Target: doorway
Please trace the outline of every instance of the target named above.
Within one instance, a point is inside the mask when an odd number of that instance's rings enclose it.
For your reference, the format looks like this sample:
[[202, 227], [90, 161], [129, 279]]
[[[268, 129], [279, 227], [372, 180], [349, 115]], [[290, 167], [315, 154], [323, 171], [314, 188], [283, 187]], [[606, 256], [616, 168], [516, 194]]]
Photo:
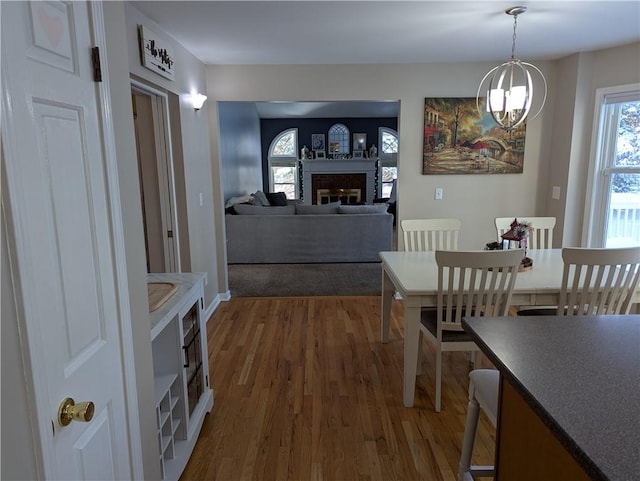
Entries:
[[174, 173], [172, 155], [167, 95], [144, 84], [131, 80], [131, 89], [137, 157], [140, 184], [147, 271], [156, 273], [181, 271]]

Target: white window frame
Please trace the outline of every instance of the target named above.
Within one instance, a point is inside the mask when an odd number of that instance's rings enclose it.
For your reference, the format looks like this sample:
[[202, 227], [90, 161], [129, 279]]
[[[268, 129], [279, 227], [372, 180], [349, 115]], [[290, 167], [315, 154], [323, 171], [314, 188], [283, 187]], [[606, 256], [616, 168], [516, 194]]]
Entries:
[[378, 127], [378, 182], [377, 189], [380, 197], [382, 197], [383, 187], [383, 180], [382, 171], [383, 167], [397, 167], [398, 153], [384, 153], [382, 147], [383, 146], [382, 139], [384, 133], [388, 133], [395, 136], [398, 141], [398, 151], [399, 149], [399, 139], [397, 131], [387, 127]]
[[[610, 137], [605, 137], [606, 123], [612, 120], [606, 117], [607, 110], [607, 103], [621, 102], [628, 100], [633, 100], [640, 90], [640, 83], [596, 89], [595, 100], [595, 112], [594, 117], [587, 189], [587, 198], [590, 202], [586, 211], [583, 225], [582, 244], [588, 247], [604, 247], [606, 242], [606, 229], [610, 205], [609, 206], [612, 173], [640, 173], [640, 168], [628, 167], [616, 167], [609, 165], [616, 148], [615, 140]], [[607, 98], [613, 101], [607, 102]]]
[[[294, 184], [295, 194], [295, 198], [300, 198], [299, 166], [298, 161], [298, 128], [289, 128], [277, 134], [271, 142], [269, 146], [268, 153], [269, 189], [273, 193], [275, 190], [275, 182], [273, 174], [273, 167], [293, 167], [295, 179]], [[293, 150], [294, 154], [291, 156], [273, 155], [273, 148], [280, 138], [291, 132], [295, 133], [293, 136], [295, 144]]]

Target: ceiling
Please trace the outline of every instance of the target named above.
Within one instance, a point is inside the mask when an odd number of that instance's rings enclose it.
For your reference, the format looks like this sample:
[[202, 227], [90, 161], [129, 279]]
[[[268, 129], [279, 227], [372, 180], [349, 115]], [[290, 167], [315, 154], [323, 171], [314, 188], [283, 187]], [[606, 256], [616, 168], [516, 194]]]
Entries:
[[[539, 0], [485, 1], [249, 1], [134, 1], [128, 2], [158, 24], [170, 35], [205, 64], [346, 64], [496, 62], [507, 60], [512, 54], [513, 17], [506, 15], [503, 10], [516, 5], [526, 4], [528, 11], [518, 17], [516, 56], [525, 61], [557, 59], [577, 52], [594, 50], [640, 41], [640, 2], [636, 0], [615, 1]], [[257, 106], [262, 117], [312, 116], [337, 116], [331, 108], [344, 109], [348, 104], [296, 103], [266, 103]], [[371, 108], [383, 108], [376, 114], [359, 113], [351, 116], [392, 116], [397, 103], [384, 103]], [[368, 103], [357, 103], [362, 108]]]
[[[518, 4], [518, 0], [502, 1], [237, 1], [131, 1], [132, 5], [154, 21], [205, 64], [349, 64], [462, 62], [507, 60], [511, 53], [513, 18], [504, 13], [505, 9]], [[615, 46], [640, 40], [640, 2], [633, 0], [621, 1], [530, 0], [522, 2], [529, 10], [518, 17], [516, 55], [523, 60], [554, 59], [574, 53]]]

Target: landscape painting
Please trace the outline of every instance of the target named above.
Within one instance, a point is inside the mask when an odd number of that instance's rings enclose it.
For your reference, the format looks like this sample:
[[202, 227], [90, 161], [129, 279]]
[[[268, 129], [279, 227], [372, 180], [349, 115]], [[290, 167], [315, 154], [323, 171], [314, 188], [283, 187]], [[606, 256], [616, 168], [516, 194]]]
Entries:
[[522, 173], [524, 156], [526, 127], [524, 122], [513, 131], [501, 130], [486, 110], [484, 101], [480, 103], [481, 115], [478, 111], [475, 98], [425, 98], [424, 115], [423, 175], [446, 174], [509, 174]]

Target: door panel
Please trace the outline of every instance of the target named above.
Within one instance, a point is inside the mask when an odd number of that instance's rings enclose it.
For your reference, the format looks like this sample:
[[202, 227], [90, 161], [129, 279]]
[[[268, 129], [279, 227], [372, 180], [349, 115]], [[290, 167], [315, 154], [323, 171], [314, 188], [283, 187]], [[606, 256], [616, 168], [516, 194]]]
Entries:
[[[117, 279], [106, 173], [107, 160], [103, 151], [99, 88], [92, 78], [91, 49], [93, 45], [92, 15], [86, 2], [2, 2], [2, 64], [11, 65], [11, 69], [2, 69], [3, 116], [2, 133], [5, 155], [8, 203], [11, 215], [19, 283], [16, 287], [24, 316], [37, 410], [37, 423], [42, 447], [46, 479], [132, 479], [124, 385], [124, 371], [120, 341], [120, 312], [116, 291]], [[64, 427], [57, 423], [59, 403], [66, 397], [95, 403], [95, 416], [89, 423], [74, 421]]]

